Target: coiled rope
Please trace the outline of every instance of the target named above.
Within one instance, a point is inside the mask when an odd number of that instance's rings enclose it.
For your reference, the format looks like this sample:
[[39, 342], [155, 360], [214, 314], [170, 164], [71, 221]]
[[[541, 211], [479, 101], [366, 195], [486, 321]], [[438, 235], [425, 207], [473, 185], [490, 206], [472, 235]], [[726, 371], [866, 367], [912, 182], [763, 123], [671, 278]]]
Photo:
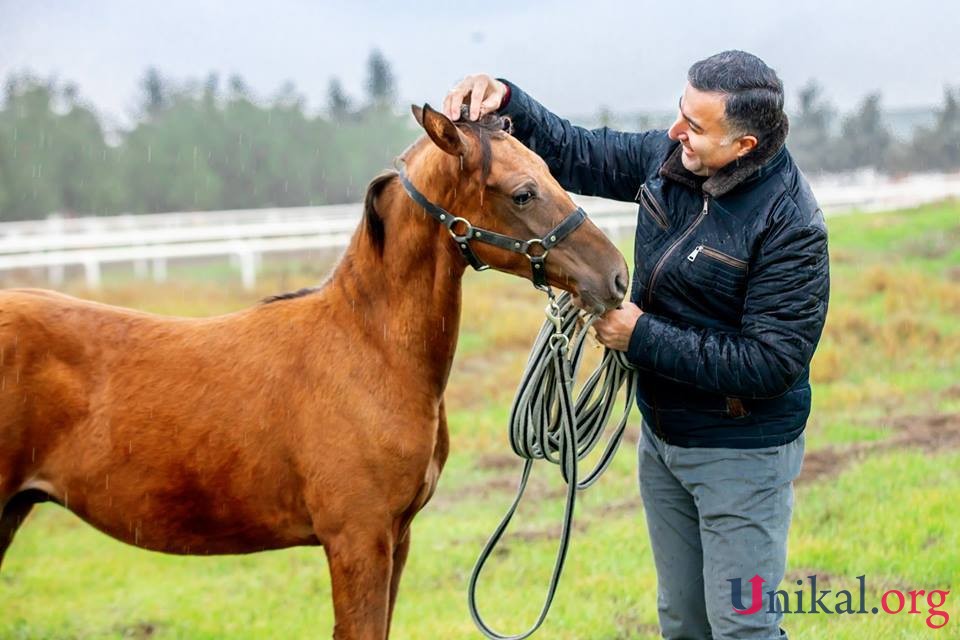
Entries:
[[[574, 387], [584, 350], [586, 336], [597, 316], [589, 316], [581, 323], [581, 314], [568, 292], [555, 299], [552, 294], [546, 311], [547, 318], [536, 339], [511, 410], [509, 433], [512, 450], [525, 461], [516, 497], [483, 549], [472, 572], [468, 588], [468, 606], [474, 622], [484, 635], [492, 640], [521, 640], [533, 634], [546, 618], [561, 576], [569, 544], [577, 491], [585, 489], [594, 483], [610, 464], [622, 438], [636, 393], [637, 373], [622, 352], [606, 349], [601, 363], [586, 381], [578, 396], [574, 399]], [[556, 560], [543, 606], [533, 626], [525, 632], [515, 635], [503, 635], [491, 629], [480, 616], [476, 604], [476, 588], [480, 573], [508, 526], [524, 494], [533, 462], [539, 458], [558, 465], [567, 489], [562, 528]], [[592, 470], [580, 481], [578, 463], [591, 452], [600, 441], [613, 411], [620, 391], [626, 385], [626, 392], [623, 414], [618, 425], [608, 439], [601, 457]]]

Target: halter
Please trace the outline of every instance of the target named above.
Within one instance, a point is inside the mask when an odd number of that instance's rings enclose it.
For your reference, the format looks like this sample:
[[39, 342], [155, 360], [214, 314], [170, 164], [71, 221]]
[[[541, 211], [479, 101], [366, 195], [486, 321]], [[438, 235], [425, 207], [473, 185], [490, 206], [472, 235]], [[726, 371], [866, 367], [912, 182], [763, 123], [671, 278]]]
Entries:
[[[483, 262], [472, 249], [471, 242], [481, 242], [524, 255], [531, 262], [532, 282], [537, 289], [550, 293], [545, 271], [545, 260], [549, 250], [580, 226], [586, 218], [586, 212], [579, 206], [559, 224], [541, 238], [522, 240], [485, 229], [473, 226], [466, 218], [454, 215], [432, 202], [415, 187], [407, 176], [405, 164], [398, 160], [398, 171], [401, 182], [408, 195], [432, 217], [445, 226], [455, 241], [464, 259], [477, 271], [487, 270], [490, 266]], [[539, 247], [534, 254], [530, 251], [535, 247]]]

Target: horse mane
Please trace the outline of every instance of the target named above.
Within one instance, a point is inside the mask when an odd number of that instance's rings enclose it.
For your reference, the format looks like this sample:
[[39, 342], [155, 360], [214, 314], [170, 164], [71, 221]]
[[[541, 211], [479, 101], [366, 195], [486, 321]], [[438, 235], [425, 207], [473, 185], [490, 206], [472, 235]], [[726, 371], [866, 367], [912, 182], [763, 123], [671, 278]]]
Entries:
[[[364, 201], [363, 212], [363, 222], [364, 228], [377, 254], [382, 256], [385, 243], [385, 229], [383, 220], [375, 209], [375, 200], [387, 182], [398, 175], [396, 171], [389, 170], [383, 172], [372, 179], [368, 186]], [[323, 287], [306, 287], [293, 292], [288, 292], [269, 296], [261, 300], [262, 305], [284, 300], [295, 299], [321, 290]]]
[[368, 186], [364, 201], [363, 218], [366, 231], [378, 255], [382, 256], [385, 242], [385, 229], [383, 220], [375, 207], [375, 202], [386, 183], [398, 175], [393, 169], [381, 173], [373, 178]]
[[279, 294], [271, 295], [262, 299], [260, 303], [267, 304], [282, 300], [287, 300], [301, 297], [315, 292], [320, 290], [320, 287], [306, 287], [293, 292], [288, 292]]

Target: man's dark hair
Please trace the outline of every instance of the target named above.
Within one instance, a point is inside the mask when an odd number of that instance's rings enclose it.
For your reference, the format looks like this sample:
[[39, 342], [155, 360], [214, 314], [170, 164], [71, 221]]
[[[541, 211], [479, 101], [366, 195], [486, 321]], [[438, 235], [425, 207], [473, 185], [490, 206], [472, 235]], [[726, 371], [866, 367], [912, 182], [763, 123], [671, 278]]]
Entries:
[[783, 110], [784, 104], [783, 84], [775, 72], [759, 58], [747, 52], [729, 49], [692, 64], [688, 73], [688, 82], [699, 91], [726, 93], [725, 116], [733, 133], [740, 135], [750, 134], [762, 137], [782, 126], [786, 117]]

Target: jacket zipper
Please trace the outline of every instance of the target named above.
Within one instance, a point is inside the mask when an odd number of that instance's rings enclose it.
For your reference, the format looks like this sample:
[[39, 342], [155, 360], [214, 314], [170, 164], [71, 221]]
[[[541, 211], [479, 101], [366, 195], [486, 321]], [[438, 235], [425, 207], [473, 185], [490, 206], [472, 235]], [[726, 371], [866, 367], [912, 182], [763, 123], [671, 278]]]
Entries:
[[645, 183], [640, 186], [636, 199], [640, 202], [641, 206], [648, 211], [658, 226], [665, 230], [670, 226], [666, 215], [656, 200], [650, 192]]
[[[676, 249], [696, 228], [705, 218], [708, 213], [709, 197], [705, 195], [702, 209], [696, 220], [692, 222], [679, 238], [667, 249], [657, 262], [648, 282], [646, 301], [646, 307], [649, 308], [652, 298], [653, 287], [655, 283], [656, 279], [666, 260]], [[654, 422], [654, 433], [662, 439], [666, 436], [661, 425], [658, 403], [654, 395], [651, 399], [653, 404]]]
[[687, 261], [694, 262], [699, 254], [702, 253], [710, 257], [726, 264], [732, 267], [745, 270], [748, 266], [746, 262], [707, 246], [703, 245], [698, 245], [687, 257]]
[[[648, 282], [646, 301], [646, 306], [649, 308], [652, 298], [653, 288], [657, 278], [666, 260], [676, 249], [699, 225], [709, 213], [709, 196], [705, 196], [702, 209], [696, 220], [692, 222], [680, 237], [665, 251], [656, 264]], [[691, 259], [690, 255], [686, 258]]]

